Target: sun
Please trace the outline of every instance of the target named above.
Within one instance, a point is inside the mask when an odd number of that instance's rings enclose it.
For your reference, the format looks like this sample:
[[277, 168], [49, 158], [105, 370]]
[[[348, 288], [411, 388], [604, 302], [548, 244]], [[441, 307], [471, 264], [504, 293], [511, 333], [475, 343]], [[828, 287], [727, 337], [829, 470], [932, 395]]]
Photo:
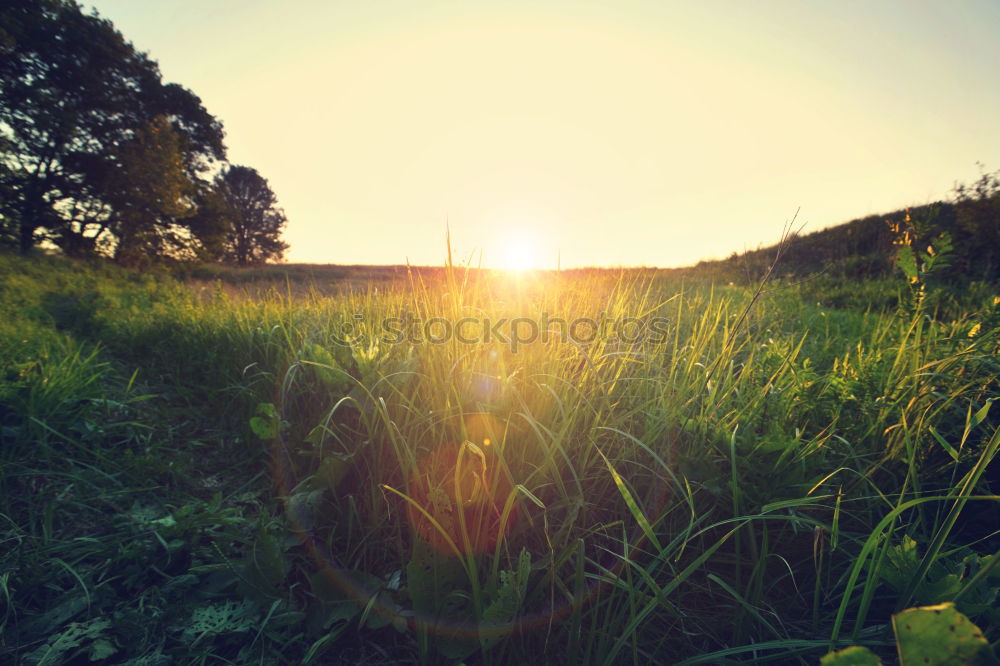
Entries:
[[540, 255], [538, 246], [528, 238], [509, 238], [500, 246], [499, 268], [510, 271], [526, 271], [538, 268]]

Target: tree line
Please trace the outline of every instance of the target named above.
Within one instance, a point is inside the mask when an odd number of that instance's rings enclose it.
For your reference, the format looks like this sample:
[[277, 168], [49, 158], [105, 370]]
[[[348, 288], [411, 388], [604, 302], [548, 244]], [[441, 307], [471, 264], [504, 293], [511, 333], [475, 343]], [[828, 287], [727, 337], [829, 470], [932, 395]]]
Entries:
[[84, 12], [74, 0], [8, 0], [0, 6], [0, 245], [28, 254], [36, 247], [56, 248], [71, 256], [104, 255], [124, 265], [139, 265], [154, 259], [222, 261], [246, 265], [280, 258], [288, 246], [279, 238], [287, 220], [268, 183], [254, 168], [227, 163], [223, 125], [205, 109], [200, 99], [184, 86], [163, 81], [156, 62], [134, 48], [106, 18]]

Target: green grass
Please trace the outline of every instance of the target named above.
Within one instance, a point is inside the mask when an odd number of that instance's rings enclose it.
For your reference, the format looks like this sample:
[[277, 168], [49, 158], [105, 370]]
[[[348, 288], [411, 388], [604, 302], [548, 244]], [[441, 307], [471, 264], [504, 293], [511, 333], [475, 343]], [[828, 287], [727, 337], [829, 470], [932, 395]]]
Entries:
[[[396, 269], [356, 276], [326, 272], [188, 274], [183, 281], [56, 259], [0, 257], [0, 657], [25, 663], [452, 663], [726, 663], [751, 661], [814, 664], [833, 647], [858, 644], [892, 655], [891, 614], [908, 606], [952, 601], [996, 643], [1000, 635], [995, 599], [1000, 587], [996, 458], [1000, 412], [988, 408], [998, 394], [1000, 323], [995, 286], [980, 283], [962, 292], [933, 292], [915, 312], [902, 281], [856, 283], [833, 277], [768, 283], [756, 301], [753, 287], [683, 281], [652, 271], [579, 271], [516, 277], [456, 269]], [[663, 343], [540, 341], [512, 348], [495, 343], [386, 344], [376, 322], [405, 313], [455, 322], [464, 317], [665, 317], [669, 322]]]

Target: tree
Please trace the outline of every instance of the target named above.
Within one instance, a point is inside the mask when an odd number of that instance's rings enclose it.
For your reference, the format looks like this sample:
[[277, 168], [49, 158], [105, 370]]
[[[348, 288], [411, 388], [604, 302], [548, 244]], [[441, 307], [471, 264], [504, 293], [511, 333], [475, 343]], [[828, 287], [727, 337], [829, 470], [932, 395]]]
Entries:
[[235, 165], [222, 171], [215, 180], [215, 190], [221, 204], [221, 214], [228, 218], [229, 223], [223, 248], [223, 258], [242, 266], [263, 262], [272, 259], [280, 259], [288, 246], [280, 240], [280, 235], [287, 220], [283, 211], [277, 207], [277, 199], [266, 180], [253, 168]]
[[195, 197], [197, 213], [186, 221], [186, 226], [197, 240], [197, 257], [203, 261], [221, 262], [225, 260], [228, 237], [232, 226], [231, 219], [232, 215], [225, 200], [217, 189], [214, 182], [208, 183], [200, 182]]
[[115, 212], [111, 220], [111, 227], [117, 240], [114, 252], [115, 261], [122, 264], [135, 265], [149, 256], [182, 257], [190, 247], [192, 236], [182, 225], [182, 221], [193, 216], [195, 212], [194, 200], [195, 186], [184, 167], [179, 137], [167, 117], [159, 116], [145, 128], [137, 132], [134, 138], [121, 146], [117, 152], [117, 160], [122, 167], [112, 176], [113, 190], [109, 193]]
[[[180, 189], [197, 189], [197, 179], [225, 156], [221, 124], [203, 108], [198, 97], [179, 85], [162, 83], [157, 65], [123, 39], [108, 20], [83, 14], [78, 4], [70, 0], [8, 0], [0, 9], [0, 212], [3, 216], [3, 238], [13, 239], [23, 253], [40, 240], [49, 240], [72, 254], [103, 248], [116, 251], [131, 246], [131, 239], [165, 233], [173, 238], [162, 238], [147, 247], [172, 248], [184, 234], [177, 234], [178, 207], [158, 205], [156, 226], [136, 229], [138, 210], [158, 197], [156, 192], [176, 191], [180, 172], [194, 184]], [[142, 187], [123, 183], [122, 172], [137, 174], [143, 161], [161, 164], [171, 150], [173, 165], [158, 183], [156, 171], [150, 167], [141, 176]]]
[[970, 185], [960, 184], [955, 187], [955, 210], [957, 238], [962, 266], [968, 276], [988, 281], [1000, 278], [1000, 171], [987, 172], [980, 163], [980, 177]]

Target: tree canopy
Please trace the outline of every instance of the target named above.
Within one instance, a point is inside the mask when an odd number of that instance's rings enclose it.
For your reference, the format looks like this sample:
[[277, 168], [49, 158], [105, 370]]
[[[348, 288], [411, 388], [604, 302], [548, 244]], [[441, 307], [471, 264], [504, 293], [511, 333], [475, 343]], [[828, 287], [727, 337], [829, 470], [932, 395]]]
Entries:
[[[211, 256], [225, 230], [207, 224], [199, 212], [214, 173], [218, 173], [226, 157], [222, 124], [206, 110], [197, 96], [187, 88], [163, 81], [156, 63], [133, 47], [104, 17], [84, 14], [72, 0], [9, 0], [0, 11], [0, 241], [26, 252], [39, 243], [57, 246], [68, 254], [104, 253], [130, 265], [149, 257], [193, 258]], [[256, 253], [274, 257], [273, 243]]]
[[215, 178], [215, 190], [220, 200], [222, 213], [229, 221], [223, 247], [223, 258], [243, 266], [281, 257], [288, 246], [280, 240], [280, 234], [286, 222], [285, 214], [277, 205], [277, 199], [266, 180], [254, 168], [235, 165], [226, 169]]

